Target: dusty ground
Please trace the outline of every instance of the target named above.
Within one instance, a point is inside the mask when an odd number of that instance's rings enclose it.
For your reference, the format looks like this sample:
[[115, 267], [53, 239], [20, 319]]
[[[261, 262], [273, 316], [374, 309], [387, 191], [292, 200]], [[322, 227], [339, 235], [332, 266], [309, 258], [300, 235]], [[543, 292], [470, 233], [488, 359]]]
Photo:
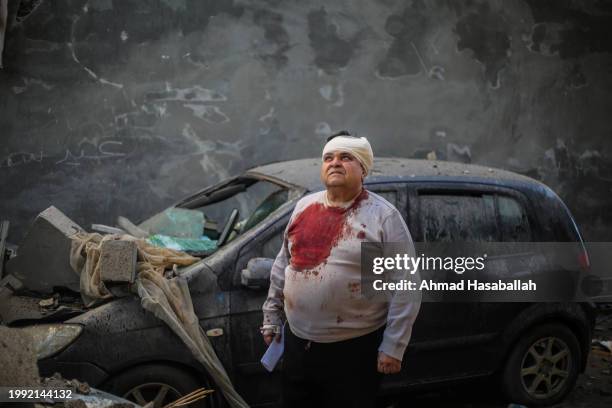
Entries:
[[[558, 405], [559, 408], [605, 407], [608, 408], [612, 406], [612, 354], [600, 350], [594, 346], [589, 356], [589, 363], [586, 372], [579, 377], [576, 388], [568, 397], [564, 403]], [[612, 313], [599, 317], [594, 336], [596, 339], [612, 340]]]
[[[554, 406], [554, 408], [612, 408], [612, 353], [601, 351], [595, 347], [591, 351], [586, 372], [580, 375], [575, 388], [565, 401]], [[495, 384], [483, 383], [465, 387], [459, 387], [435, 393], [405, 396], [401, 400], [394, 403], [394, 408], [438, 408], [442, 407], [463, 408], [505, 408], [513, 406], [502, 401], [495, 391], [490, 391], [496, 389]], [[607, 314], [599, 317], [597, 323], [594, 335], [596, 339], [612, 340], [612, 309]]]

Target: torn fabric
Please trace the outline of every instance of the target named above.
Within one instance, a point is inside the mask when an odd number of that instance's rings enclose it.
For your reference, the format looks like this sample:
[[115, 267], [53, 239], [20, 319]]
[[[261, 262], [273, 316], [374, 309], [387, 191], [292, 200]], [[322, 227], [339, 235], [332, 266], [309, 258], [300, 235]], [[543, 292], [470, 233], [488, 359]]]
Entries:
[[117, 239], [135, 241], [137, 246], [136, 287], [143, 308], [165, 322], [184, 343], [197, 360], [202, 364], [220, 389], [231, 407], [238, 408], [248, 408], [247, 404], [234, 388], [221, 362], [218, 358], [208, 338], [200, 326], [194, 311], [187, 282], [184, 277], [164, 278], [165, 269], [172, 269], [174, 265], [187, 266], [200, 260], [180, 251], [156, 247], [143, 240], [127, 235], [102, 235], [95, 233], [81, 233], [73, 237], [70, 259], [72, 268], [80, 275], [80, 284], [81, 296], [87, 306], [113, 296], [101, 280], [100, 269], [100, 251], [103, 242]]
[[70, 260], [71, 267], [80, 275], [80, 293], [86, 307], [90, 307], [101, 300], [113, 297], [101, 279], [100, 262], [100, 255], [102, 243], [111, 240], [127, 240], [136, 242], [138, 252], [136, 273], [146, 270], [150, 270], [163, 276], [164, 270], [171, 269], [173, 265], [188, 266], [200, 260], [183, 252], [165, 248], [160, 248], [150, 244], [143, 240], [127, 235], [103, 235], [96, 233], [80, 233], [72, 237]]
[[137, 277], [136, 284], [143, 308], [153, 313], [157, 317], [165, 322], [181, 339], [200, 363], [204, 366], [222, 392], [231, 407], [249, 407], [233, 387], [228, 375], [221, 362], [218, 358], [209, 340], [199, 324], [197, 317], [194, 312], [186, 279], [182, 277], [178, 277], [168, 280], [150, 271], [143, 271]]

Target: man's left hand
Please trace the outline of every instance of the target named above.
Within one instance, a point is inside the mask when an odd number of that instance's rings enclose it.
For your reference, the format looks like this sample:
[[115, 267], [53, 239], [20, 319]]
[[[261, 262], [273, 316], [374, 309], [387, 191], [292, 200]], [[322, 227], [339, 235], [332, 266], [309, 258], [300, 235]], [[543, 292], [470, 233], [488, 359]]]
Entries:
[[387, 355], [379, 350], [378, 359], [378, 372], [385, 374], [391, 374], [398, 373], [401, 368], [401, 361]]

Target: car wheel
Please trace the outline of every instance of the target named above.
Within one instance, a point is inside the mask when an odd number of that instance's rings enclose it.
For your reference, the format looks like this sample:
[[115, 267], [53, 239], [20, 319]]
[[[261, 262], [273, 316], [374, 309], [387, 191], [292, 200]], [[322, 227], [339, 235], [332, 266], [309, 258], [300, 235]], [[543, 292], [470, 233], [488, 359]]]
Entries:
[[[199, 381], [189, 373], [173, 366], [157, 365], [142, 365], [123, 372], [112, 378], [104, 388], [117, 395], [143, 406], [147, 403], [154, 401], [154, 408], [161, 408], [200, 387], [208, 389], [212, 388], [207, 380]], [[217, 391], [190, 405], [191, 407], [206, 408], [219, 407]]]
[[510, 353], [502, 374], [502, 386], [506, 395], [512, 402], [524, 404], [528, 406], [545, 406], [554, 404], [562, 400], [573, 388], [575, 384], [581, 359], [580, 347], [575, 335], [566, 327], [560, 324], [548, 324], [531, 329], [522, 336]]

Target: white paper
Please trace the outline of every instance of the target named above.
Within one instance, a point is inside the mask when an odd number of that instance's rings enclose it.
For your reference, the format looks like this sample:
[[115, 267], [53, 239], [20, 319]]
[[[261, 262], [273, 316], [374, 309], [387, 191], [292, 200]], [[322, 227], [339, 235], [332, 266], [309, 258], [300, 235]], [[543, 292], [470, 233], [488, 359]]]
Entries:
[[271, 373], [274, 369], [274, 368], [282, 356], [284, 351], [284, 341], [285, 337], [284, 334], [285, 326], [283, 325], [281, 332], [281, 341], [277, 342], [274, 338], [268, 347], [261, 360], [262, 365]]

